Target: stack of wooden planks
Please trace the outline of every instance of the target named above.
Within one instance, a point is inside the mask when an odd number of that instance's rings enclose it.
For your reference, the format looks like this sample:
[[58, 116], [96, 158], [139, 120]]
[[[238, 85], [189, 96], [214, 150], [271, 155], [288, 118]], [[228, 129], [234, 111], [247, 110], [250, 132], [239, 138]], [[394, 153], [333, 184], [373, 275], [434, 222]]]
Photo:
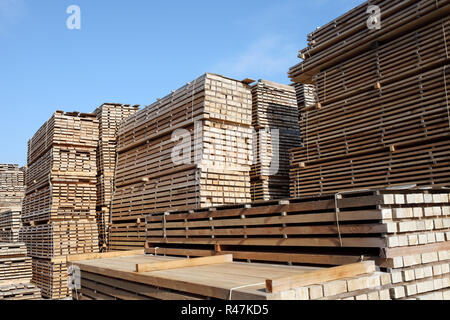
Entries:
[[[449, 84], [450, 6], [447, 1], [416, 0], [412, 1], [380, 1], [367, 2], [313, 33], [309, 36], [310, 46], [299, 54], [305, 61], [290, 69], [290, 77], [294, 82], [312, 84], [316, 87], [318, 100], [315, 105], [300, 106], [300, 124], [303, 142], [303, 146], [293, 151], [291, 157], [291, 197], [319, 194], [329, 194], [341, 191], [404, 185], [432, 186], [437, 187], [450, 185], [450, 157], [448, 141], [450, 137]], [[380, 5], [382, 26], [381, 30], [370, 30], [367, 26], [367, 7], [374, 4]]]
[[107, 248], [110, 220], [110, 212], [112, 196], [114, 185], [114, 180], [116, 164], [117, 136], [119, 126], [125, 119], [134, 114], [139, 110], [139, 106], [134, 106], [111, 103], [105, 103], [94, 111], [97, 117], [99, 124], [99, 138], [97, 152], [97, 192], [96, 217], [99, 235], [99, 244], [102, 249]]
[[298, 108], [299, 124], [300, 128], [303, 121], [302, 117], [305, 109], [309, 109], [316, 106], [318, 99], [316, 91], [316, 86], [309, 84], [293, 83], [292, 85], [295, 89]]
[[133, 251], [120, 254], [114, 252], [104, 255], [68, 257], [72, 264], [79, 267], [81, 271], [81, 288], [73, 293], [74, 298], [80, 300], [191, 300], [215, 299], [228, 300], [379, 300], [390, 300], [391, 277], [388, 273], [377, 272], [374, 262], [364, 262], [333, 268], [303, 267], [293, 267], [265, 264], [249, 264], [234, 262], [232, 255], [220, 255], [203, 258], [186, 259], [170, 257], [143, 255]]
[[98, 143], [98, 122], [94, 114], [66, 113], [58, 110], [37, 132], [28, 143], [28, 162], [26, 174], [27, 187], [24, 201], [22, 218], [23, 226], [20, 232], [20, 240], [26, 243], [29, 255], [33, 258], [33, 281], [42, 291], [42, 295], [47, 298], [58, 299], [65, 298], [70, 295], [67, 282], [67, 267], [64, 256], [73, 253], [98, 252], [98, 231], [95, 219], [96, 215], [96, 186], [97, 180], [96, 151]]
[[145, 233], [142, 229], [145, 217], [148, 213], [179, 208], [189, 209], [230, 204], [246, 203], [251, 201], [250, 186], [250, 168], [252, 160], [252, 117], [251, 90], [247, 84], [218, 75], [208, 73], [191, 82], [125, 120], [119, 130], [118, 162], [115, 180], [115, 190], [112, 203], [112, 223], [109, 249], [123, 250], [143, 247], [145, 240]]
[[[237, 207], [227, 207], [150, 215], [147, 219], [147, 253], [198, 257], [218, 254], [233, 254], [234, 259], [257, 262], [273, 262], [309, 265], [341, 265], [354, 263], [363, 259], [375, 260], [379, 266], [392, 275], [409, 273], [408, 277], [393, 278], [394, 288], [390, 292], [393, 298], [422, 298], [417, 294], [424, 294], [441, 296], [449, 290], [450, 273], [445, 265], [450, 264], [450, 191], [446, 189], [431, 190], [387, 190], [352, 192], [320, 197], [305, 197], [296, 199], [256, 203], [252, 205]], [[419, 272], [418, 278], [410, 278], [415, 269], [428, 269], [427, 275]], [[437, 284], [415, 292], [413, 287], [432, 282]], [[402, 293], [411, 285], [410, 294]], [[429, 273], [434, 267], [435, 273]]]
[[396, 299], [441, 300], [450, 298], [450, 190], [434, 192], [435, 193], [408, 193], [384, 194], [385, 214], [383, 221], [388, 226], [388, 231], [386, 248], [382, 249], [382, 258], [379, 264], [392, 275], [393, 288], [390, 290], [392, 298]]
[[256, 136], [253, 147], [254, 151], [254, 157], [252, 167], [250, 174], [251, 178], [252, 197], [252, 201], [281, 199], [289, 197], [289, 150], [300, 145], [300, 136], [298, 120], [298, 109], [296, 100], [295, 89], [291, 86], [280, 84], [265, 80], [259, 80], [252, 88], [252, 92], [253, 102], [252, 106], [253, 110], [252, 124], [256, 131]]
[[47, 224], [31, 226], [24, 226], [21, 231], [21, 236], [20, 241], [25, 242], [27, 246], [29, 255], [35, 258], [46, 259], [51, 259], [63, 256], [88, 252], [96, 252], [98, 249], [98, 233], [97, 226], [92, 221], [84, 220], [77, 220], [75, 221], [62, 221], [50, 222]]
[[25, 244], [19, 243], [0, 243], [0, 300], [39, 300], [41, 297], [40, 290], [35, 285], [31, 284], [32, 270], [32, 265], [31, 258], [27, 258], [27, 250]]
[[0, 211], [5, 210], [12, 208], [21, 207], [24, 194], [25, 190], [24, 177], [24, 173], [22, 169], [20, 169], [18, 165], [10, 164], [0, 164]]
[[22, 224], [21, 219], [21, 208], [11, 208], [4, 211], [0, 210], [0, 242], [14, 243], [19, 241], [19, 232], [21, 228]]

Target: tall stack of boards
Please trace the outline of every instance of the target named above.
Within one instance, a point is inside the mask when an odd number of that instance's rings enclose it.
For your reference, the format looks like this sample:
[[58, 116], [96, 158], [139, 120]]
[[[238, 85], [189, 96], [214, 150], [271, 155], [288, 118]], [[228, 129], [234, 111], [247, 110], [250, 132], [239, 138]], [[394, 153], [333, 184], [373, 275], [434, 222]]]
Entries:
[[21, 207], [24, 194], [25, 190], [24, 177], [24, 169], [19, 167], [18, 165], [10, 164], [0, 164], [0, 212], [14, 208]]
[[59, 299], [68, 297], [71, 293], [68, 288], [68, 274], [65, 256], [69, 254], [76, 254], [98, 252], [98, 231], [95, 219], [96, 213], [96, 185], [97, 181], [96, 152], [98, 144], [98, 122], [94, 114], [66, 113], [58, 110], [37, 132], [28, 143], [28, 169], [26, 173], [27, 188], [23, 206], [22, 222], [23, 226], [20, 232], [20, 241], [26, 243], [28, 253], [33, 259], [33, 281], [42, 291], [42, 296], [46, 298]]
[[104, 251], [107, 247], [110, 223], [110, 211], [113, 191], [116, 162], [117, 136], [118, 128], [122, 121], [134, 114], [139, 110], [139, 106], [134, 106], [111, 103], [105, 103], [94, 111], [97, 117], [99, 124], [99, 137], [97, 153], [97, 202], [96, 209], [97, 213], [96, 217], [99, 235], [99, 245]]
[[300, 137], [298, 115], [298, 109], [295, 90], [292, 86], [280, 84], [265, 80], [260, 80], [252, 88], [253, 110], [253, 119], [252, 123], [255, 130], [256, 136], [253, 147], [254, 152], [253, 163], [251, 173], [252, 201], [277, 199], [289, 198], [289, 150], [300, 145]]
[[251, 202], [250, 183], [250, 173], [252, 158], [252, 100], [251, 89], [248, 84], [218, 75], [207, 73], [125, 120], [119, 130], [118, 157], [115, 182], [115, 191], [112, 203], [112, 222], [109, 248], [113, 250], [123, 250], [142, 247], [145, 241], [145, 218], [149, 213], [179, 208], [190, 209], [223, 205], [232, 205]]
[[[342, 191], [405, 185], [432, 186], [437, 187], [450, 185], [450, 111], [449, 106], [450, 72], [449, 65], [450, 37], [449, 22], [450, 4], [445, 0], [417, 0], [407, 1], [378, 0], [367, 2], [311, 33], [308, 38], [309, 46], [298, 55], [305, 60], [288, 71], [292, 81], [300, 84], [315, 85], [318, 101], [313, 105], [304, 105], [300, 110], [303, 145], [292, 152], [291, 197], [333, 193]], [[381, 10], [381, 29], [368, 25], [371, 16], [366, 13], [370, 5], [378, 5]]]

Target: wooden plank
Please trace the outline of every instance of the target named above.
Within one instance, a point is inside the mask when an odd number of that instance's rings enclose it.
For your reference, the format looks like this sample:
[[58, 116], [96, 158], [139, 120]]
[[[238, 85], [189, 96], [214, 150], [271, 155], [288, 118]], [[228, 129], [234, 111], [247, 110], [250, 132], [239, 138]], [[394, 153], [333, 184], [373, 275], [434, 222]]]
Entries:
[[176, 269], [191, 267], [200, 266], [219, 264], [228, 263], [233, 261], [233, 255], [219, 255], [217, 256], [189, 259], [178, 260], [165, 262], [144, 264], [136, 264], [136, 272], [151, 272], [163, 270]]
[[266, 279], [266, 290], [270, 293], [275, 293], [300, 287], [326, 282], [337, 280], [343, 278], [353, 277], [364, 274], [375, 272], [376, 268], [374, 261], [368, 261], [355, 264], [348, 265], [327, 269], [304, 273], [294, 276], [276, 279]]
[[104, 259], [109, 258], [122, 257], [138, 255], [145, 253], [144, 252], [143, 248], [142, 250], [126, 251], [111, 252], [101, 253], [91, 253], [67, 256], [67, 262], [72, 262], [90, 260]]

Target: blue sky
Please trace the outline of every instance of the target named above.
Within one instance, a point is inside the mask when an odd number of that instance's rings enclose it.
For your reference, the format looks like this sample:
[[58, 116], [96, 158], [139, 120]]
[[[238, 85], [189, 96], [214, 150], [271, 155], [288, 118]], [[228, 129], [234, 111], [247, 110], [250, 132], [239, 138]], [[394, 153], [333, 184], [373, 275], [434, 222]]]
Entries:
[[[250, 78], [289, 83], [287, 69], [298, 62], [297, 51], [305, 47], [307, 34], [363, 2], [362, 0], [229, 0], [225, 1], [205, 0], [180, 1], [130, 0], [0, 0], [0, 163], [26, 164], [27, 141], [55, 110], [90, 112], [105, 102], [147, 105], [206, 72], [213, 72], [239, 79]], [[67, 9], [71, 4], [81, 7], [81, 30], [70, 30], [66, 27]]]

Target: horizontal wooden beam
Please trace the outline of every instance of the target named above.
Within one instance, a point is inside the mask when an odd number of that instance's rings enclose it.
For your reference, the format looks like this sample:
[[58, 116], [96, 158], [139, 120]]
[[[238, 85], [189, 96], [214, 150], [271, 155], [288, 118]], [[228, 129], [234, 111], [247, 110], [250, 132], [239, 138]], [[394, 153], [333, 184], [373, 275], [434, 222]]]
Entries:
[[433, 244], [418, 246], [405, 247], [395, 248], [387, 248], [383, 249], [384, 258], [392, 258], [406, 256], [410, 256], [420, 254], [450, 250], [450, 241], [445, 241], [447, 242], [442, 242]]
[[145, 254], [143, 249], [139, 250], [129, 251], [121, 251], [102, 253], [96, 253], [84, 254], [67, 256], [67, 262], [83, 261], [90, 260], [104, 259], [130, 256], [141, 255]]
[[188, 259], [183, 259], [171, 261], [156, 263], [140, 264], [136, 264], [136, 272], [152, 272], [172, 269], [176, 269], [190, 267], [219, 264], [229, 263], [233, 262], [233, 255], [217, 255], [219, 256], [204, 257], [200, 258]]
[[269, 293], [275, 293], [301, 287], [337, 280], [375, 272], [376, 268], [374, 261], [367, 261], [354, 264], [346, 265], [333, 268], [324, 269], [311, 272], [302, 273], [294, 276], [276, 279], [266, 279], [266, 291]]

